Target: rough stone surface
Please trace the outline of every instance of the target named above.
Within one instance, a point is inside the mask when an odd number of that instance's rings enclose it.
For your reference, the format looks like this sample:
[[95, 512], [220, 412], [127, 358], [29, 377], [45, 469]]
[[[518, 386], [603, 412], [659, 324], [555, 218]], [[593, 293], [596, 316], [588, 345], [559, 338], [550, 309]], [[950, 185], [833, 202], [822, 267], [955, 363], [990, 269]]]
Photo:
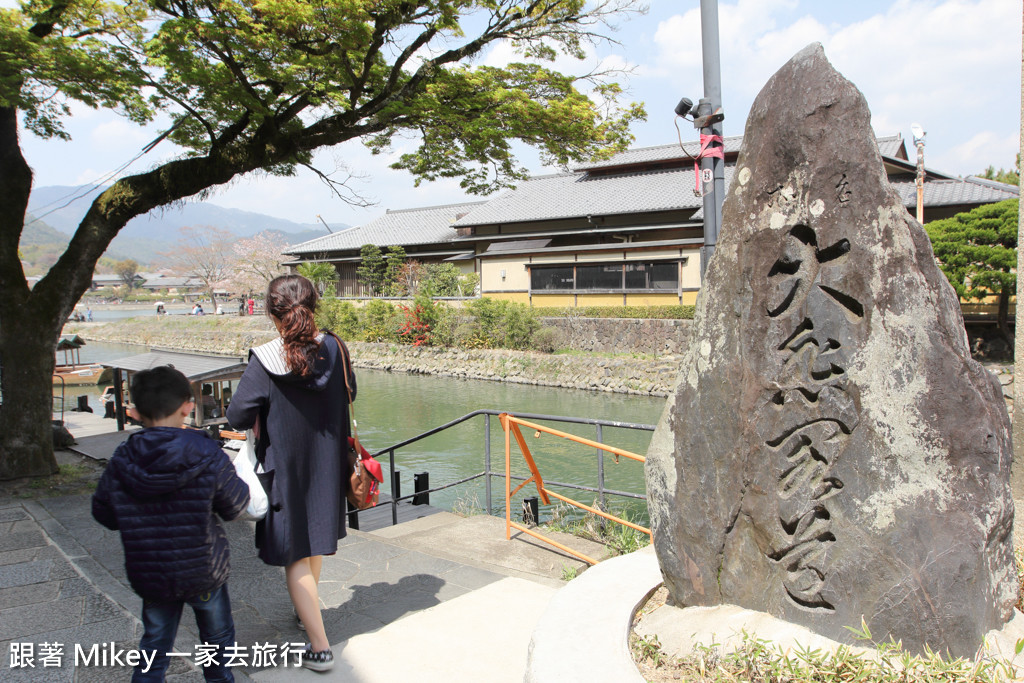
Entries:
[[930, 647], [957, 655], [973, 655], [984, 634], [1009, 620], [1016, 594], [1011, 542], [1013, 507], [1009, 486], [1011, 452], [1008, 420], [999, 381], [971, 359], [957, 299], [935, 263], [929, 240], [888, 186], [862, 94], [830, 66], [819, 44], [803, 49], [766, 84], [751, 110], [731, 192], [726, 202], [721, 237], [698, 302], [692, 342], [647, 456], [647, 483], [656, 550], [672, 599], [683, 606], [731, 603], [769, 613], [848, 644], [863, 617], [875, 639], [897, 638], [912, 651]]

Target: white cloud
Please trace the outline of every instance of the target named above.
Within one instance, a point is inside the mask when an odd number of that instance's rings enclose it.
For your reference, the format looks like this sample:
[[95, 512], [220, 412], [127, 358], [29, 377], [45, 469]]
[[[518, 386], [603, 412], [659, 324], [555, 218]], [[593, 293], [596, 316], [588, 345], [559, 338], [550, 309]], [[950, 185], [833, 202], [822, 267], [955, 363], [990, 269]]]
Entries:
[[[979, 171], [989, 164], [1010, 166], [1018, 147], [1021, 43], [1020, 4], [999, 0], [901, 0], [864, 19], [843, 25], [842, 11], [829, 3], [797, 3], [792, 0], [740, 0], [719, 6], [723, 94], [727, 135], [739, 134], [753, 99], [770, 76], [792, 55], [811, 42], [821, 42], [831, 63], [863, 92], [871, 109], [874, 128], [881, 136], [907, 130], [917, 120], [930, 132], [929, 143], [937, 153], [929, 157], [939, 169], [964, 174]], [[662, 89], [689, 94], [695, 101], [702, 93], [699, 9], [694, 9], [662, 20], [654, 37], [659, 50], [643, 76], [663, 80]], [[980, 146], [964, 144], [980, 130], [987, 131], [989, 143]]]

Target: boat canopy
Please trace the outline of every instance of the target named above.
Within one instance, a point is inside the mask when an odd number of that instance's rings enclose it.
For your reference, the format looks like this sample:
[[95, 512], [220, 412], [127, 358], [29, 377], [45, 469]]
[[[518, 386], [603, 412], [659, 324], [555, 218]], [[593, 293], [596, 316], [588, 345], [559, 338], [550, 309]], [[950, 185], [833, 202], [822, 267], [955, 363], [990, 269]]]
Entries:
[[73, 335], [64, 335], [58, 340], [56, 348], [59, 351], [65, 351], [79, 348], [82, 346], [86, 345], [86, 341], [80, 336], [75, 334]]
[[104, 366], [132, 372], [167, 365], [171, 366], [183, 373], [191, 383], [243, 372], [247, 363], [236, 356], [211, 356], [168, 351], [151, 351], [146, 353], [126, 357], [115, 360], [101, 362]]

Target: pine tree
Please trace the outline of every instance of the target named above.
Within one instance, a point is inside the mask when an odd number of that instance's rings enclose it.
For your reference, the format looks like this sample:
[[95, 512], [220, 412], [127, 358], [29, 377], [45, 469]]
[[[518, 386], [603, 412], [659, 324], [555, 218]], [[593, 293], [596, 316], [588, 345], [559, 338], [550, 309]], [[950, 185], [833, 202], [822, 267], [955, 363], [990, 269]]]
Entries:
[[371, 296], [378, 295], [384, 293], [383, 289], [386, 265], [379, 247], [373, 244], [367, 244], [362, 246], [360, 254], [361, 261], [356, 270], [358, 280], [368, 289]]
[[998, 296], [998, 323], [1000, 331], [1012, 348], [1013, 340], [1008, 323], [1010, 298], [1016, 291], [1016, 273], [1019, 199], [1012, 199], [979, 207], [967, 212], [957, 214], [951, 218], [931, 221], [925, 227], [942, 270], [958, 295], [963, 299], [981, 300], [993, 296]]
[[385, 257], [386, 263], [386, 268], [384, 282], [385, 291], [393, 296], [404, 296], [407, 292], [405, 288], [402, 276], [402, 268], [407, 256], [405, 249], [401, 246], [390, 246]]

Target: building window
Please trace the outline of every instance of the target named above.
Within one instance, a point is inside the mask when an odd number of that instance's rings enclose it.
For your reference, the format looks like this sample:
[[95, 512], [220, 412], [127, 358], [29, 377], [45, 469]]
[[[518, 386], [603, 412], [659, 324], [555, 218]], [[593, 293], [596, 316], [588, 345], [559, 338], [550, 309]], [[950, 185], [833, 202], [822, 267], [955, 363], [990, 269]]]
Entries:
[[621, 289], [623, 285], [622, 278], [623, 264], [602, 264], [598, 265], [576, 265], [576, 289], [593, 289], [600, 290]]
[[676, 290], [678, 286], [679, 276], [679, 269], [677, 263], [651, 262], [625, 263], [625, 289]]
[[552, 290], [606, 291], [640, 290], [674, 291], [679, 288], [679, 261], [644, 262], [638, 261], [621, 263], [589, 263], [572, 266], [531, 266], [531, 290], [536, 291]]
[[536, 290], [570, 290], [574, 288], [573, 271], [573, 266], [557, 267], [531, 268], [531, 289]]

